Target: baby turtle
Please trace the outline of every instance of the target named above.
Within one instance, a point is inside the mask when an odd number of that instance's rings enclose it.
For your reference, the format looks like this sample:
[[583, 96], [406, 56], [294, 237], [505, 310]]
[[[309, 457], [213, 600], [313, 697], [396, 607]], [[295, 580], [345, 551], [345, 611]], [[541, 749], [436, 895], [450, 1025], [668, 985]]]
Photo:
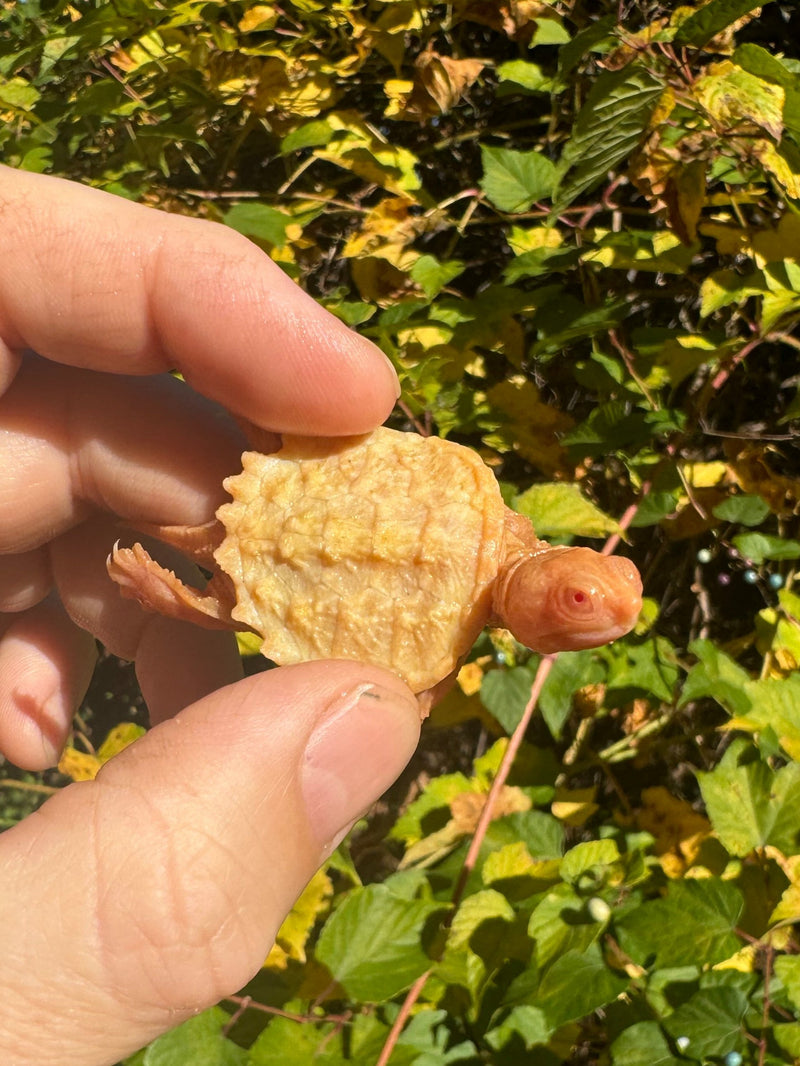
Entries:
[[199, 527], [148, 527], [147, 531], [185, 551], [214, 574], [204, 592], [188, 587], [154, 561], [139, 543], [129, 550], [116, 547], [107, 565], [124, 592], [152, 610], [214, 628], [250, 629], [262, 637], [262, 653], [280, 665], [325, 658], [353, 659], [384, 666], [398, 674], [428, 704], [442, 692], [486, 623], [508, 628], [517, 640], [542, 654], [597, 646], [621, 636], [634, 627], [641, 605], [641, 580], [632, 562], [581, 547], [552, 547], [537, 538], [529, 521], [504, 505], [494, 474], [472, 450], [446, 440], [380, 428], [369, 434], [345, 438], [305, 438], [286, 436], [275, 454], [244, 453], [243, 472], [224, 481], [233, 501], [218, 508], [216, 521]]

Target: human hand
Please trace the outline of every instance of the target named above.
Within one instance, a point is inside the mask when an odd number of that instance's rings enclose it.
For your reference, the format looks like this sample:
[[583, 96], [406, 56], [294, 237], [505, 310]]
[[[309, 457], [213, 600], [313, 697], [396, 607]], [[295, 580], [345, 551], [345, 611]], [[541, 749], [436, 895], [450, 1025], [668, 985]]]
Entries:
[[[378, 351], [321, 309], [250, 243], [221, 226], [163, 214], [60, 180], [0, 168], [0, 595], [0, 752], [21, 766], [38, 770], [56, 761], [93, 668], [95, 635], [114, 653], [133, 660], [156, 727], [106, 766], [95, 781], [69, 786], [0, 839], [0, 944], [0, 1049], [10, 1066], [99, 1066], [117, 1061], [186, 1017], [239, 988], [259, 966], [295, 897], [350, 824], [401, 772], [418, 738], [415, 700], [395, 677], [356, 663], [318, 663], [277, 670], [239, 681], [239, 661], [229, 636], [143, 613], [110, 584], [104, 563], [120, 521], [191, 523], [207, 520], [222, 499], [221, 479], [237, 467], [242, 437], [222, 406], [271, 430], [327, 435], [366, 431], [383, 420], [394, 402], [396, 379]], [[179, 368], [191, 389], [164, 373]]]

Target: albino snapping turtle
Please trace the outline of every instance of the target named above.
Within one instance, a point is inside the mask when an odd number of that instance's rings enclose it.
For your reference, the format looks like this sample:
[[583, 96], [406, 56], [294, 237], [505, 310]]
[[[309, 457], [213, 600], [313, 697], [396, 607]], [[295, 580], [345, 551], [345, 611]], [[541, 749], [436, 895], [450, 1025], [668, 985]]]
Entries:
[[344, 438], [284, 438], [275, 454], [244, 453], [243, 472], [223, 482], [233, 499], [218, 509], [216, 521], [199, 527], [147, 527], [147, 531], [183, 549], [214, 574], [203, 592], [188, 587], [154, 561], [138, 543], [131, 549], [115, 548], [107, 567], [124, 594], [138, 599], [146, 608], [207, 626], [251, 630], [263, 637], [262, 652], [279, 665], [324, 658], [355, 659], [383, 666], [397, 673], [429, 705], [459, 666], [486, 623], [507, 627], [522, 644], [543, 653], [597, 646], [627, 633], [635, 624], [641, 605], [641, 580], [632, 562], [579, 547], [552, 547], [537, 538], [529, 521], [504, 505], [495, 476], [474, 452], [450, 441], [380, 428], [369, 434]]

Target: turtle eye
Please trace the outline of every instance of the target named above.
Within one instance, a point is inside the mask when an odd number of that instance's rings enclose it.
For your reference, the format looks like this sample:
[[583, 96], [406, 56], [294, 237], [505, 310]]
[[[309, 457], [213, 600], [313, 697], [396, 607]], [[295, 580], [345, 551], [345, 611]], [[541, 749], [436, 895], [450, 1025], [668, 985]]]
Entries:
[[569, 587], [561, 590], [559, 599], [565, 611], [571, 616], [586, 617], [594, 612], [593, 596], [590, 591], [576, 587]]

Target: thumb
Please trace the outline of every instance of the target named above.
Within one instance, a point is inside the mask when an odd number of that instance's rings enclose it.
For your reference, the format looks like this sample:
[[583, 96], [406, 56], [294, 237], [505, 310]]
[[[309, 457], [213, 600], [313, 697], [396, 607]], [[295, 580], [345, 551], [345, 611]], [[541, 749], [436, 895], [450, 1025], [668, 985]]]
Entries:
[[401, 773], [418, 739], [419, 717], [414, 699], [394, 676], [353, 662], [313, 663], [267, 672], [215, 692], [158, 726], [105, 766], [96, 780], [68, 786], [27, 819], [0, 837], [0, 868], [4, 870], [0, 931], [4, 962], [0, 966], [0, 1047], [15, 1066], [99, 1066], [114, 1063], [187, 1017], [240, 988], [262, 964], [282, 920], [309, 878], [360, 814]]

